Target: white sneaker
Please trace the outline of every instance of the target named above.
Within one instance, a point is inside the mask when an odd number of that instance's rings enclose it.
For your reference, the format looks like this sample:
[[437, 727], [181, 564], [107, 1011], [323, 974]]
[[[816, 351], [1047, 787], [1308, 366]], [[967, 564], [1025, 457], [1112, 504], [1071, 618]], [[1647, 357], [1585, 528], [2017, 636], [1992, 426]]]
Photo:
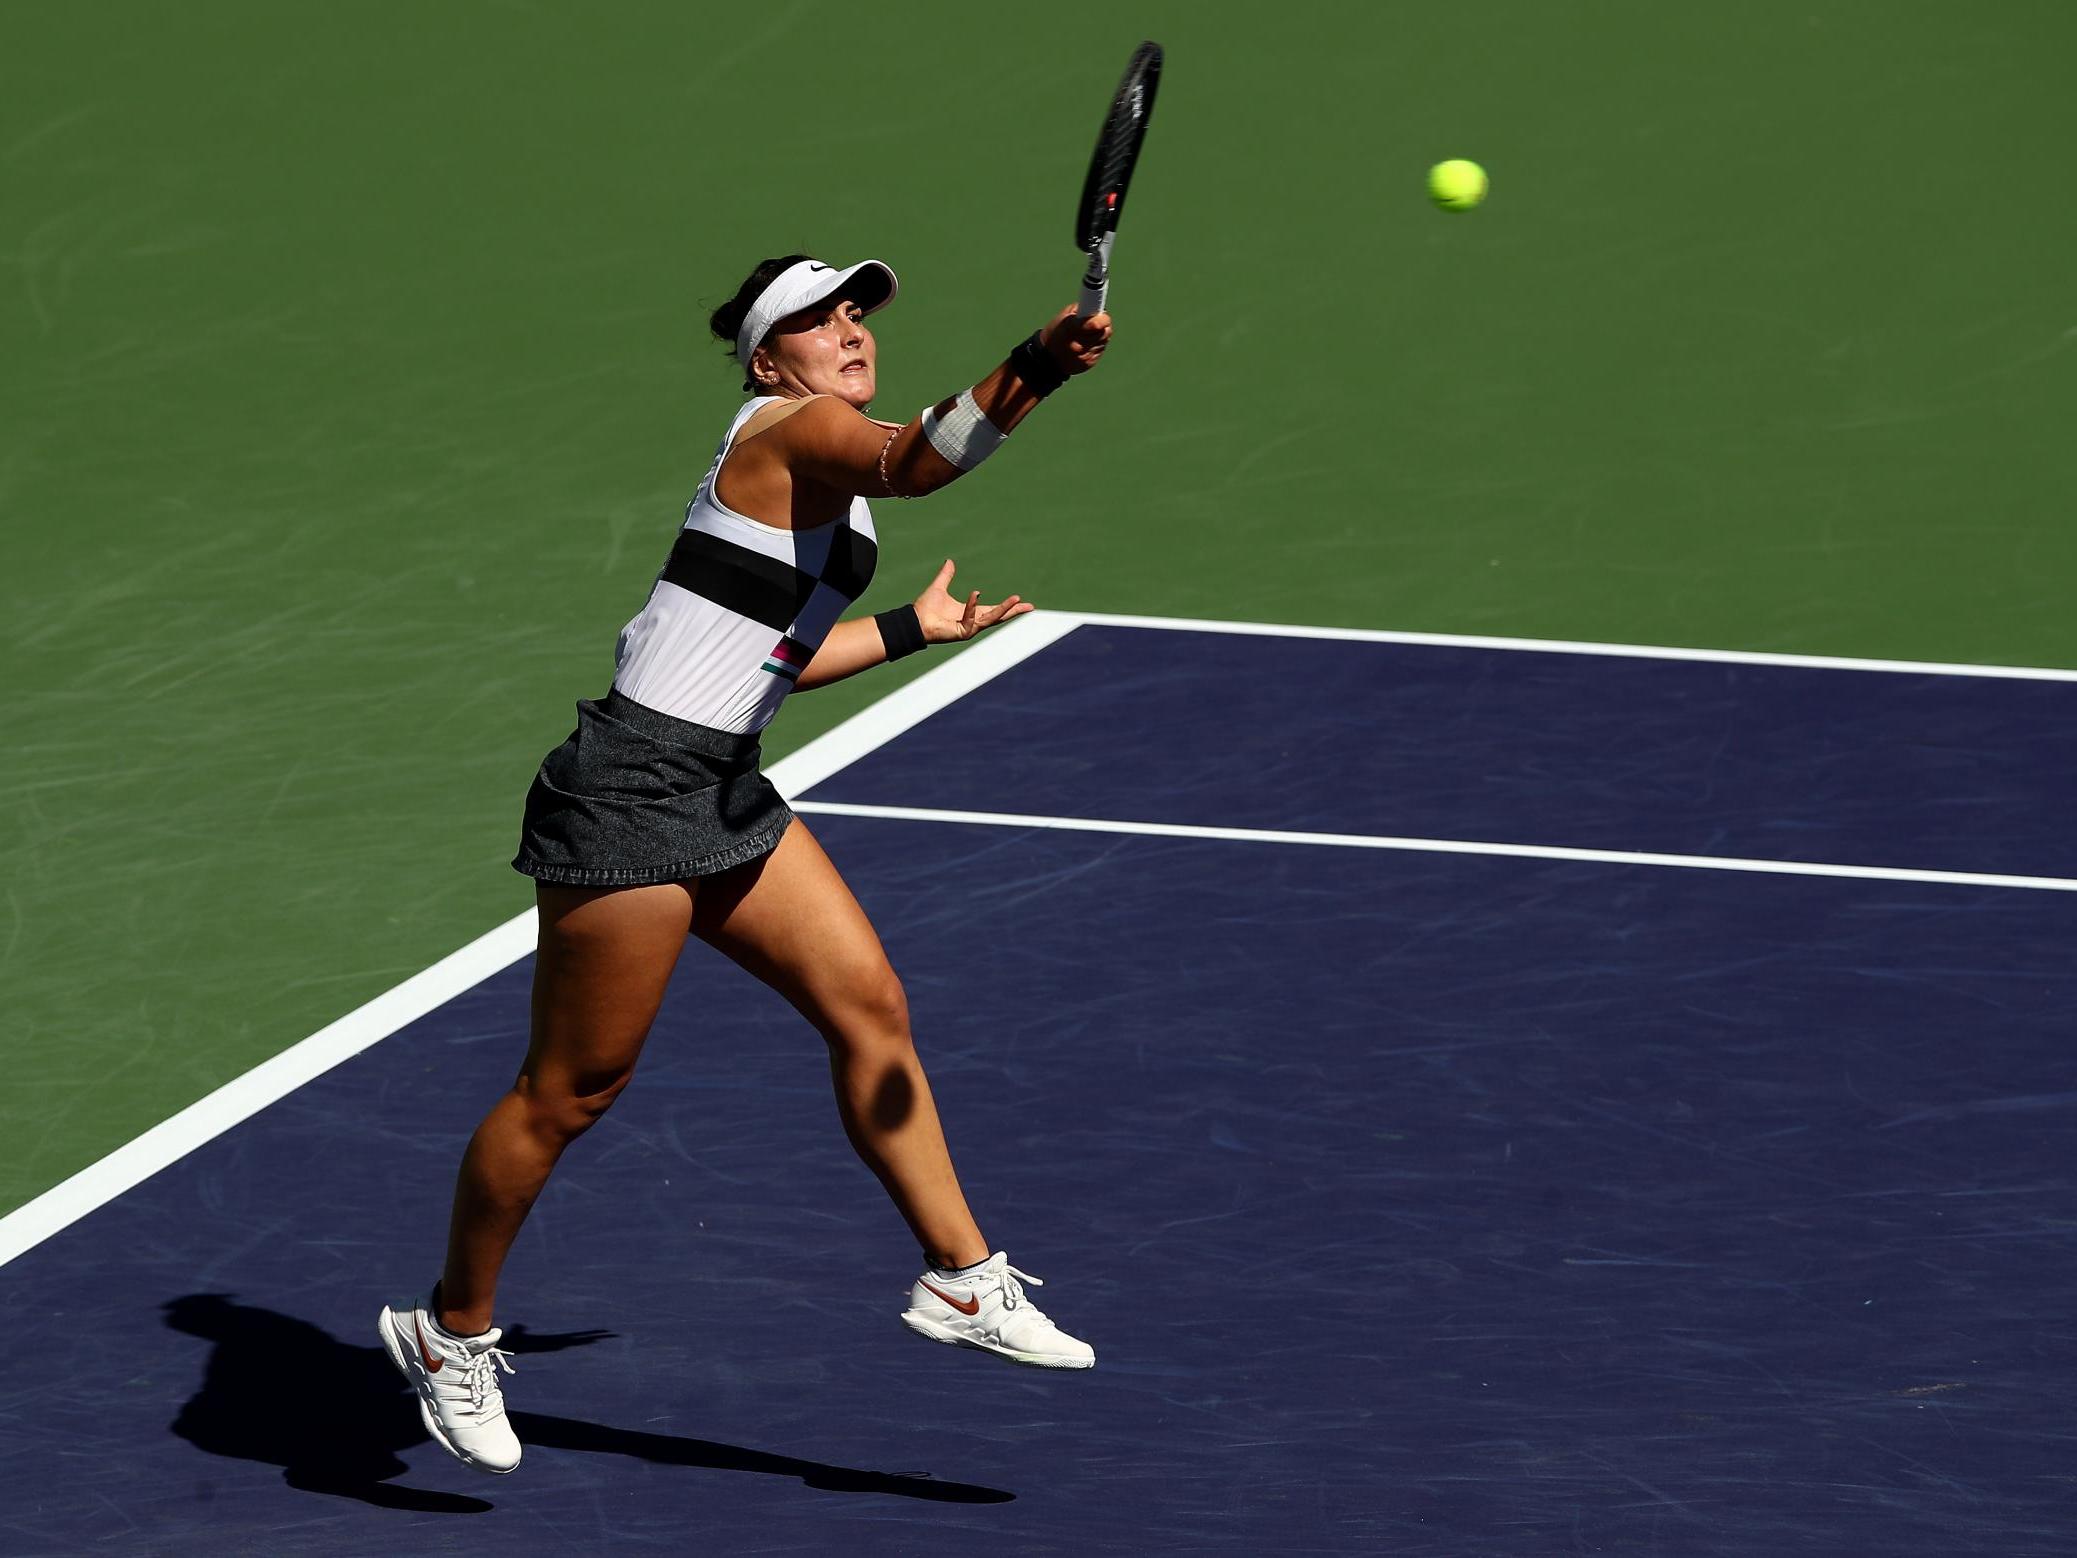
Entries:
[[521, 1460], [521, 1446], [506, 1417], [497, 1371], [514, 1372], [507, 1353], [495, 1346], [503, 1333], [496, 1328], [474, 1338], [458, 1338], [441, 1329], [429, 1305], [407, 1304], [383, 1308], [378, 1322], [381, 1339], [391, 1360], [415, 1390], [425, 1426], [434, 1439], [464, 1464], [490, 1473], [509, 1473]]
[[1022, 1365], [1062, 1369], [1092, 1368], [1096, 1357], [1091, 1346], [1063, 1332], [1025, 1296], [1022, 1284], [1043, 1285], [1042, 1281], [1009, 1265], [1005, 1253], [998, 1251], [977, 1267], [956, 1278], [933, 1270], [918, 1278], [910, 1293], [910, 1306], [901, 1319], [912, 1330], [933, 1341], [990, 1352]]

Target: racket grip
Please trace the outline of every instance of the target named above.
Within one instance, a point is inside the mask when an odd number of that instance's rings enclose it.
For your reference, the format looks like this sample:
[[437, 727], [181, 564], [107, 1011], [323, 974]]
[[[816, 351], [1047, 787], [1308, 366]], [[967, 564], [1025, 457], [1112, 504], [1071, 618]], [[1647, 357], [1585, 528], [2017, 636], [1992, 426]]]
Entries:
[[1090, 254], [1090, 263], [1082, 281], [1078, 313], [1085, 318], [1104, 311], [1106, 305], [1108, 285], [1108, 260], [1116, 234], [1106, 233], [1099, 244]]

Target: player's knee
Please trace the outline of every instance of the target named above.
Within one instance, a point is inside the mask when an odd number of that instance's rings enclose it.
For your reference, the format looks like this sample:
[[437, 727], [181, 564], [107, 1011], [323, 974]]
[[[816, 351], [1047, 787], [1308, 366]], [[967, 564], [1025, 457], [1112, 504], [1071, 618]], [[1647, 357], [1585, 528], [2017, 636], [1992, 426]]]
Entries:
[[583, 1134], [607, 1112], [631, 1079], [632, 1069], [577, 1075], [557, 1085], [544, 1086], [537, 1079], [523, 1078], [519, 1089], [527, 1104], [529, 1120], [535, 1131], [550, 1140], [568, 1142]]
[[836, 1025], [840, 1035], [850, 1041], [880, 1044], [909, 1043], [909, 1011], [904, 986], [885, 959], [856, 968], [847, 978]]
[[909, 1034], [909, 1009], [904, 986], [894, 970], [883, 960], [862, 982], [861, 1007], [875, 1025], [906, 1040]]

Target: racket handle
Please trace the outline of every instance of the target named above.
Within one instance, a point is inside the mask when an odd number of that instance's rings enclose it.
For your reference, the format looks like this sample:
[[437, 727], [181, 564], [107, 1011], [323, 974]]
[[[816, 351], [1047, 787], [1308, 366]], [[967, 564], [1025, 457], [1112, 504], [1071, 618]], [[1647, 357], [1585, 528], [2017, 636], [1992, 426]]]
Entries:
[[1078, 313], [1085, 318], [1104, 311], [1107, 297], [1109, 259], [1116, 232], [1103, 234], [1099, 246], [1091, 253], [1089, 266], [1082, 281]]

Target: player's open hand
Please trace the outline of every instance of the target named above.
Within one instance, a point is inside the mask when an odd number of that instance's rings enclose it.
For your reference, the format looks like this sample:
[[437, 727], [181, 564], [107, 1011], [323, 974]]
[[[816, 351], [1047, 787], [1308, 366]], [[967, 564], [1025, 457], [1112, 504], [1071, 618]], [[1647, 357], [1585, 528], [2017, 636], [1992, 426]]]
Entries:
[[934, 644], [969, 640], [985, 629], [1036, 608], [1013, 594], [999, 604], [991, 606], [981, 604], [979, 591], [973, 591], [964, 602], [951, 595], [948, 588], [955, 572], [955, 562], [947, 559], [932, 582], [916, 599], [914, 604], [926, 641]]
[[1112, 332], [1111, 316], [1105, 311], [1092, 316], [1082, 316], [1073, 304], [1059, 312], [1044, 330], [1042, 339], [1049, 352], [1064, 371], [1071, 375], [1085, 372], [1094, 366], [1108, 345]]

